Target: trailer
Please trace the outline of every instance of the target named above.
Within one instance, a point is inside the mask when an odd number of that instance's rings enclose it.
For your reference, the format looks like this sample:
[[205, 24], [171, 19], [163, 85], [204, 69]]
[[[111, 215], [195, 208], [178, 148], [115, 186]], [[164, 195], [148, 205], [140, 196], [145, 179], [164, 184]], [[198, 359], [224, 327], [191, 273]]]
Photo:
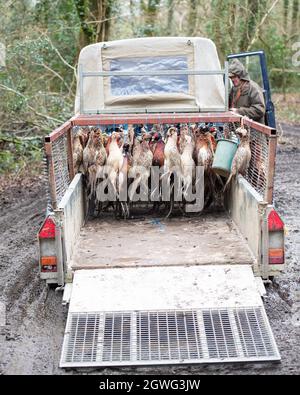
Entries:
[[[83, 49], [79, 57], [78, 82], [74, 116], [45, 138], [45, 155], [48, 192], [48, 211], [38, 235], [40, 254], [40, 277], [49, 284], [56, 284], [63, 292], [62, 303], [68, 306], [68, 315], [60, 363], [61, 368], [86, 367], [262, 361], [280, 361], [280, 355], [263, 305], [264, 285], [284, 269], [284, 224], [274, 207], [273, 196], [276, 146], [277, 138], [269, 90], [264, 92], [269, 102], [268, 118], [273, 122], [271, 126], [259, 124], [228, 110], [228, 62], [221, 68], [215, 46], [210, 40], [199, 38], [172, 38], [168, 37], [124, 40], [94, 44]], [[116, 218], [109, 209], [95, 218], [89, 215], [90, 200], [88, 196], [86, 178], [81, 172], [75, 174], [73, 159], [73, 137], [79, 128], [125, 128], [129, 125], [154, 125], [203, 124], [223, 130], [235, 130], [242, 122], [250, 133], [251, 161], [246, 175], [237, 177], [225, 194], [223, 208], [215, 210], [213, 206], [190, 215], [177, 215], [167, 218], [158, 214], [148, 214], [146, 209], [152, 202], [135, 203], [144, 213], [133, 220]], [[244, 55], [245, 59], [265, 59], [262, 51]], [[263, 68], [262, 81], [266, 81], [267, 76]]]

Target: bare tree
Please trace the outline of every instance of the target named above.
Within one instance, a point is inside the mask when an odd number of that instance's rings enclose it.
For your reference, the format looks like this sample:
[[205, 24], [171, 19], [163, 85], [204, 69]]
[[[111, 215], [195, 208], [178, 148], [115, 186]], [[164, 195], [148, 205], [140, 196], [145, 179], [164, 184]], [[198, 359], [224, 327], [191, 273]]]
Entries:
[[246, 19], [245, 20], [245, 25], [243, 30], [243, 34], [241, 35], [240, 46], [240, 50], [242, 51], [246, 51], [249, 47], [249, 45], [251, 41], [254, 36], [259, 19], [259, 13], [260, 9], [259, 4], [259, 0], [248, 0], [247, 4], [247, 8], [245, 12]]
[[174, 14], [174, 0], [167, 0], [167, 19], [166, 34], [168, 35], [172, 35], [173, 30], [172, 29], [172, 25]]
[[194, 36], [196, 28], [198, 4], [198, 1], [196, 0], [190, 0], [189, 5], [188, 24], [187, 31], [187, 35], [190, 36]]
[[225, 49], [226, 44], [224, 38], [224, 31], [225, 25], [227, 21], [225, 19], [226, 15], [227, 5], [224, 1], [220, 0], [216, 0], [215, 4], [213, 8], [213, 15], [214, 15], [212, 19], [214, 27], [213, 31], [214, 31], [213, 35], [212, 39], [213, 38], [218, 49], [221, 60], [224, 60], [224, 56], [226, 52], [226, 47]]
[[157, 34], [157, 30], [159, 23], [157, 19], [158, 9], [160, 4], [160, 0], [148, 0], [147, 2], [143, 0], [141, 0], [141, 6], [142, 20], [144, 24], [143, 29], [143, 34], [146, 36], [154, 36]]
[[80, 46], [82, 47], [91, 43], [96, 42], [100, 42], [109, 40], [110, 20], [112, 12], [112, 6], [111, 0], [74, 0], [75, 5], [80, 22], [81, 27], [80, 38]]
[[299, 9], [299, 0], [293, 0], [292, 11], [291, 35], [293, 38], [299, 34], [299, 25], [298, 21]]
[[289, 0], [284, 0], [283, 5], [283, 21], [284, 29], [287, 30], [288, 22], [289, 6]]

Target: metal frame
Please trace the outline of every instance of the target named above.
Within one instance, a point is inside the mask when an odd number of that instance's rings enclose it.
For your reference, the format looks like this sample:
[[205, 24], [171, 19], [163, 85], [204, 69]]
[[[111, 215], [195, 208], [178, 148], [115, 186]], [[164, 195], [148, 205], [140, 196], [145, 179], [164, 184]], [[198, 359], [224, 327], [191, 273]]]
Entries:
[[73, 127], [72, 122], [73, 118], [71, 118], [63, 124], [55, 129], [54, 131], [47, 136], [45, 138], [45, 143], [49, 143], [53, 141], [65, 133]]
[[276, 135], [270, 135], [269, 138], [269, 151], [268, 156], [269, 162], [267, 178], [267, 188], [265, 198], [268, 203], [272, 204], [273, 202], [274, 176], [275, 178], [275, 159], [276, 155], [277, 137]]
[[[60, 362], [61, 368], [72, 367], [128, 366], [149, 365], [240, 362], [279, 361], [281, 358], [266, 314], [262, 306], [248, 306], [233, 308], [205, 308], [181, 310], [149, 311], [77, 312], [69, 312]], [[106, 318], [110, 320], [111, 325], [105, 330]], [[173, 318], [172, 327], [168, 326], [169, 319]], [[119, 325], [114, 326], [115, 318], [119, 320]], [[182, 318], [180, 328], [178, 318]], [[151, 317], [155, 320], [150, 325]], [[159, 321], [158, 317], [166, 319]], [[140, 324], [143, 316], [144, 322]]]
[[[84, 110], [84, 99], [83, 88], [84, 78], [89, 77], [111, 77], [116, 76], [120, 77], [133, 76], [149, 76], [180, 75], [224, 75], [225, 95], [225, 104], [224, 108], [220, 108], [210, 109], [210, 111], [228, 111], [228, 98], [229, 84], [228, 67], [228, 63], [226, 60], [223, 70], [174, 70], [152, 71], [135, 72], [123, 71], [119, 71], [85, 72], [83, 69], [83, 65], [79, 64], [78, 68], [79, 74], [80, 107], [80, 114], [98, 114], [100, 110]], [[119, 109], [109, 110], [110, 113], [115, 112], [122, 113], [126, 113], [127, 111], [134, 112], [146, 111], [148, 112], [152, 110], [149, 108], [143, 109], [137, 108], [133, 108], [129, 110]], [[166, 112], [183, 112], [196, 111], [193, 109], [189, 109], [180, 108], [176, 109], [161, 109], [161, 111]], [[198, 108], [198, 112], [205, 112], [207, 109]], [[101, 110], [101, 113], [105, 113], [105, 110]], [[158, 111], [160, 110], [154, 109], [152, 111]]]
[[58, 205], [56, 188], [55, 169], [54, 170], [55, 165], [53, 155], [53, 144], [56, 140], [62, 136], [67, 135], [67, 157], [68, 169], [70, 181], [74, 178], [75, 172], [74, 174], [73, 154], [72, 131], [73, 126], [71, 120], [69, 120], [56, 129], [49, 135], [45, 137], [45, 152], [47, 160], [47, 164], [48, 172], [47, 177], [50, 187], [49, 189], [51, 198], [52, 208], [56, 209]]
[[[52, 143], [64, 134], [67, 134], [67, 155], [69, 176], [71, 182], [74, 176], [74, 170], [72, 150], [72, 128], [75, 126], [87, 126], [121, 124], [148, 124], [163, 123], [167, 124], [184, 123], [209, 122], [232, 123], [240, 123], [242, 116], [229, 111], [228, 112], [186, 113], [182, 112], [172, 113], [147, 113], [143, 112], [137, 114], [133, 112], [122, 114], [102, 113], [104, 114], [84, 115], [76, 115], [55, 130], [49, 135], [45, 137], [45, 151], [47, 159], [48, 172], [47, 181], [50, 185], [50, 190], [51, 202], [54, 210], [57, 206], [56, 186], [52, 148]], [[273, 200], [274, 170], [277, 138], [276, 130], [265, 125], [260, 124], [250, 119], [244, 118], [244, 124], [255, 129], [269, 138], [269, 162], [267, 180], [267, 192], [264, 198], [267, 202], [271, 204]]]
[[132, 112], [125, 114], [119, 114], [107, 113], [91, 115], [77, 115], [70, 119], [72, 126], [102, 125], [121, 124], [143, 124], [162, 123], [166, 124], [180, 123], [213, 122], [240, 122], [241, 116], [232, 112], [221, 112], [212, 113], [208, 112], [204, 113], [184, 113], [180, 112], [176, 113], [145, 113], [145, 112], [137, 114]]

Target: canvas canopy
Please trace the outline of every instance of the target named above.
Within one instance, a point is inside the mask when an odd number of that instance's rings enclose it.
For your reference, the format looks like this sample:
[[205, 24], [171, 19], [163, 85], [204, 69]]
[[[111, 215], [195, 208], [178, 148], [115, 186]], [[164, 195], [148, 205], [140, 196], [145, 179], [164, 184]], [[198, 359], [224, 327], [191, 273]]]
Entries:
[[[123, 112], [132, 110], [149, 111], [165, 111], [169, 110], [188, 111], [218, 111], [225, 110], [225, 93], [223, 75], [173, 75], [167, 71], [218, 71], [222, 71], [215, 45], [210, 39], [202, 38], [165, 37], [157, 38], [143, 38], [122, 40], [93, 44], [82, 49], [79, 58], [78, 76], [75, 106], [75, 113], [88, 113], [93, 114], [105, 111], [118, 111]], [[119, 76], [121, 75], [107, 76], [95, 75], [95, 72], [131, 72], [135, 75]], [[146, 72], [153, 75], [137, 76], [137, 72]], [[94, 72], [93, 76], [84, 76], [84, 73]], [[155, 75], [155, 71], [166, 73], [162, 75]]]

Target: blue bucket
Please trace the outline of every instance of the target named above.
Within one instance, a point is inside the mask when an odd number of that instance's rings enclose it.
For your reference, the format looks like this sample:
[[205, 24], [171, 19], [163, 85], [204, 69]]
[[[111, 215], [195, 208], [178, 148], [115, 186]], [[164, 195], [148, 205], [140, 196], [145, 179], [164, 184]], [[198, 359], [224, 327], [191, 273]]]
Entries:
[[219, 174], [221, 176], [228, 177], [231, 171], [232, 161], [237, 150], [238, 146], [238, 142], [236, 141], [225, 139], [219, 139], [217, 145], [215, 153], [213, 162], [212, 167], [215, 173]]

